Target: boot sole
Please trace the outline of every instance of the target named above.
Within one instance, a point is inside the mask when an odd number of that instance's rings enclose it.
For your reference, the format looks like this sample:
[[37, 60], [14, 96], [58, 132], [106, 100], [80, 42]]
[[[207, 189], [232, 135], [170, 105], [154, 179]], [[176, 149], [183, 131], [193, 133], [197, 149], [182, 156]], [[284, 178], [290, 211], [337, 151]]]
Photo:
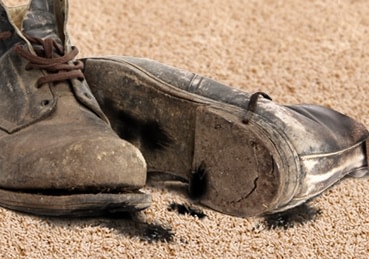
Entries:
[[74, 217], [97, 216], [105, 215], [110, 213], [129, 212], [140, 211], [150, 206], [151, 202], [151, 196], [146, 194], [138, 193], [108, 194], [110, 193], [87, 194], [57, 195], [47, 195], [18, 192], [0, 189], [0, 206], [13, 210], [31, 214], [46, 216], [70, 216]]
[[[244, 109], [219, 102], [176, 88], [156, 78], [133, 64], [121, 60], [87, 59], [85, 71], [86, 79], [93, 93], [119, 136], [137, 145], [147, 161], [148, 172], [165, 172], [186, 179], [189, 183], [190, 196], [200, 203], [223, 213], [242, 217], [259, 215], [271, 211], [282, 203], [281, 199], [294, 191], [286, 187], [290, 181], [298, 183], [297, 174], [292, 170], [297, 170], [296, 159], [286, 159], [286, 157], [297, 157], [288, 143], [287, 137], [282, 135], [276, 136], [276, 131], [271, 124], [258, 117], [246, 124], [242, 122], [245, 115]], [[272, 140], [281, 139], [285, 143], [282, 148]]]

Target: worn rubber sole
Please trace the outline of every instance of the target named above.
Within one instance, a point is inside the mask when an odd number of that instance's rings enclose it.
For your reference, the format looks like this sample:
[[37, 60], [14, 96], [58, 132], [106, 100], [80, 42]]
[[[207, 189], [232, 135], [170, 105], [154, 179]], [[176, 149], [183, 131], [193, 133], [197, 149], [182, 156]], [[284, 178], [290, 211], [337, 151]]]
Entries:
[[45, 216], [60, 216], [83, 217], [99, 216], [111, 213], [128, 212], [140, 211], [150, 206], [151, 202], [151, 196], [143, 193], [133, 193], [111, 194], [107, 193], [89, 194], [54, 195], [48, 195], [28, 193], [12, 191], [0, 189], [0, 205], [6, 208], [26, 213]]
[[[97, 59], [85, 60], [85, 77], [92, 91], [111, 123], [114, 130], [123, 138], [138, 146], [146, 159], [148, 171], [157, 172], [166, 172], [185, 179], [190, 183], [189, 188], [192, 198], [209, 207], [223, 213], [242, 217], [259, 215], [271, 211], [280, 205], [292, 190], [285, 186], [290, 182], [298, 182], [297, 176], [293, 172], [298, 166], [294, 160], [286, 157], [296, 157], [285, 136], [278, 136], [272, 125], [254, 114], [255, 118], [248, 123], [242, 122], [245, 115], [244, 109], [219, 102], [182, 90], [160, 80], [138, 67], [123, 60]], [[279, 147], [272, 139], [285, 139], [285, 145]]]

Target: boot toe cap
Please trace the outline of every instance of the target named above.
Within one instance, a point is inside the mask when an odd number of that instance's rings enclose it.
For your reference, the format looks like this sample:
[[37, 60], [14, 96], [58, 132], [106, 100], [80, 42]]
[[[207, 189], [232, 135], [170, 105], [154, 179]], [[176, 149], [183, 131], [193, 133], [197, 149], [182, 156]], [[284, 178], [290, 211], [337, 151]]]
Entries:
[[99, 136], [93, 138], [89, 137], [81, 138], [77, 141], [64, 141], [61, 139], [51, 144], [46, 142], [45, 147], [25, 154], [17, 159], [17, 163], [9, 163], [13, 169], [3, 170], [9, 173], [7, 177], [4, 176], [2, 185], [11, 189], [52, 189], [75, 190], [84, 190], [88, 189], [98, 191], [113, 189], [132, 190], [140, 188], [145, 184], [146, 178], [146, 164], [144, 159], [139, 150], [129, 143], [118, 138]]

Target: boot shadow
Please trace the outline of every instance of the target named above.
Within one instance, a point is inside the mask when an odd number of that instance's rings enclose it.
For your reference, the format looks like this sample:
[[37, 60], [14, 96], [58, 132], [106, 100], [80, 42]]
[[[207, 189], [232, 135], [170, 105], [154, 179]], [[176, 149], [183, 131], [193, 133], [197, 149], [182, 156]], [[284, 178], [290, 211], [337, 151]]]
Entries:
[[115, 233], [128, 238], [139, 238], [139, 240], [149, 242], [147, 243], [164, 242], [173, 242], [174, 234], [170, 226], [146, 222], [144, 214], [141, 212], [127, 213], [108, 213], [99, 216], [83, 217], [46, 217], [40, 216], [39, 218], [51, 225], [63, 228], [79, 228], [81, 229], [94, 227], [99, 228], [105, 228], [112, 229]]

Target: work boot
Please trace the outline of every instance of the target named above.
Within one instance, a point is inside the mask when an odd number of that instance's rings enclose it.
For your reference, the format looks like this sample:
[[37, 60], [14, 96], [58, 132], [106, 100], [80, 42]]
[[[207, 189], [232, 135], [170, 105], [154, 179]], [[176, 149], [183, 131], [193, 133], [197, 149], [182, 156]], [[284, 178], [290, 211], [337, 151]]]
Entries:
[[146, 182], [146, 164], [140, 151], [127, 141], [121, 140], [111, 128], [109, 123], [90, 91], [81, 71], [83, 63], [73, 60], [79, 51], [70, 45], [68, 36], [65, 30], [67, 18], [67, 1], [34, 0], [28, 5], [8, 9], [0, 2], [1, 21], [0, 26], [0, 69], [2, 74], [0, 89], [0, 205], [14, 210], [41, 215], [95, 216], [111, 212], [134, 211], [144, 209], [150, 205], [151, 197], [138, 191]]
[[151, 60], [129, 57], [102, 57], [84, 59], [84, 75], [92, 91], [103, 110], [110, 120], [113, 128], [121, 137], [130, 141], [139, 147], [145, 157], [149, 172], [165, 172], [185, 180], [189, 183], [189, 193], [193, 199], [211, 208], [224, 213], [241, 217], [258, 215], [283, 211], [301, 204], [322, 192], [347, 175], [362, 176], [368, 172], [367, 149], [369, 133], [363, 125], [340, 113], [320, 106], [310, 105], [285, 106], [274, 103], [267, 94], [260, 92], [250, 94], [221, 84], [208, 78], [161, 64]]

